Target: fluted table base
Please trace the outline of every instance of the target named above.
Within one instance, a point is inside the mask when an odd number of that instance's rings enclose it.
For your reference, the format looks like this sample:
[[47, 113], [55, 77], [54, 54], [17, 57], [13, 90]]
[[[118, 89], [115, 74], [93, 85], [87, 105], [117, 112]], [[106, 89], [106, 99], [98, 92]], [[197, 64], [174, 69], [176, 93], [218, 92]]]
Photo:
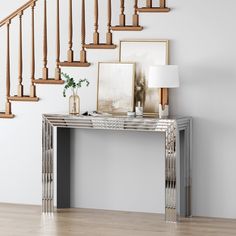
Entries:
[[[43, 115], [43, 139], [42, 168], [42, 181], [43, 185], [42, 192], [42, 211], [45, 213], [53, 213], [54, 207], [61, 208], [70, 208], [70, 128], [75, 128], [107, 130], [115, 130], [149, 132], [165, 132], [165, 220], [168, 222], [177, 222], [180, 216], [185, 217], [191, 216], [191, 141], [192, 119], [189, 117], [180, 117], [164, 119], [154, 118], [139, 118], [117, 117], [101, 117], [79, 116], [57, 115]], [[56, 137], [57, 145], [54, 145], [53, 139]], [[57, 135], [55, 135], [55, 130]]]

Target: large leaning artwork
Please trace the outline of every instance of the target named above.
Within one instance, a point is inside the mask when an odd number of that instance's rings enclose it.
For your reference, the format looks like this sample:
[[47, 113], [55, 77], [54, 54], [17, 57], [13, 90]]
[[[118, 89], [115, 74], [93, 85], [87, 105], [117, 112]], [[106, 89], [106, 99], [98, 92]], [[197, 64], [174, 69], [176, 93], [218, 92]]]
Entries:
[[148, 88], [147, 84], [148, 76], [148, 70], [149, 66], [154, 65], [164, 65], [168, 64], [168, 47], [169, 43], [168, 40], [121, 40], [120, 43], [120, 47], [119, 62], [136, 62], [136, 73], [135, 96], [135, 104], [140, 100], [144, 108], [144, 113], [149, 115], [158, 113], [158, 105], [160, 100], [159, 89]]

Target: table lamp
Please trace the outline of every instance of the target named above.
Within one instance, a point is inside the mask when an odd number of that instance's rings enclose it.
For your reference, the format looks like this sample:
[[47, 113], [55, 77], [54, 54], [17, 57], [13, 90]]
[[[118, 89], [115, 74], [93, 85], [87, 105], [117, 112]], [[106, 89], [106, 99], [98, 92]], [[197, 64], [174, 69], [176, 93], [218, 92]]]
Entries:
[[169, 102], [167, 98], [165, 98], [164, 94], [166, 94], [168, 88], [175, 88], [179, 87], [179, 77], [178, 66], [174, 65], [156, 65], [154, 66], [150, 66], [149, 70], [148, 85], [149, 88], [160, 88], [160, 97], [159, 112], [159, 116], [160, 118], [167, 117], [169, 114]]

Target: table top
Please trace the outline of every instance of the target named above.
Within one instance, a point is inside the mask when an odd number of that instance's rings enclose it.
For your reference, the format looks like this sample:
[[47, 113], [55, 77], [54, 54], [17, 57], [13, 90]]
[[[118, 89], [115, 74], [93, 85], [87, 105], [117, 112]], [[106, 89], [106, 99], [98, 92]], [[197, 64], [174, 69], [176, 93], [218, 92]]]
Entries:
[[82, 128], [99, 129], [122, 130], [148, 131], [165, 131], [169, 128], [175, 129], [176, 125], [184, 125], [191, 121], [191, 117], [183, 116], [172, 116], [165, 118], [161, 118], [153, 116], [135, 117], [113, 115], [103, 116], [105, 115], [93, 116], [74, 115], [62, 114], [44, 114], [42, 118], [55, 127], [68, 128]]

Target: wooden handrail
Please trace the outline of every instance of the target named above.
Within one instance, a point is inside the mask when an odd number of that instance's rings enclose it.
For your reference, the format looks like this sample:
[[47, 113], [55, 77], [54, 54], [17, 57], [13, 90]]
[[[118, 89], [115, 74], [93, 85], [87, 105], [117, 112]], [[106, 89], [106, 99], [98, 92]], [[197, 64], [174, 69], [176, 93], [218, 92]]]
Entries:
[[39, 0], [30, 0], [11, 14], [5, 18], [1, 21], [0, 22], [0, 27], [1, 27], [7, 23], [18, 15], [25, 10], [31, 6], [33, 6], [31, 5]]

